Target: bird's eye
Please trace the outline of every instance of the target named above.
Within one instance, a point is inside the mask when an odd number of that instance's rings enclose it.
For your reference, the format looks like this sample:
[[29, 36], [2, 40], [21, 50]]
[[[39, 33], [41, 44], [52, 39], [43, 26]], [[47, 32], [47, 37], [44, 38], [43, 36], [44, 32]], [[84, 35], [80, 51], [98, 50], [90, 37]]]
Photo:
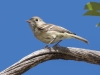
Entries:
[[38, 19], [35, 20], [38, 21]]

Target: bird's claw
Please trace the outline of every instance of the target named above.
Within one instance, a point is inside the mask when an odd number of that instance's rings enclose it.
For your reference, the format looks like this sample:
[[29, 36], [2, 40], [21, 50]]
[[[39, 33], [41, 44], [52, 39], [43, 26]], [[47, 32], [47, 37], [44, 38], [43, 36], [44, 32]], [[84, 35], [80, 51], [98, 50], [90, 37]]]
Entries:
[[49, 47], [50, 46], [46, 45], [45, 48], [49, 49]]
[[56, 44], [52, 47], [59, 47], [61, 45], [58, 44]]

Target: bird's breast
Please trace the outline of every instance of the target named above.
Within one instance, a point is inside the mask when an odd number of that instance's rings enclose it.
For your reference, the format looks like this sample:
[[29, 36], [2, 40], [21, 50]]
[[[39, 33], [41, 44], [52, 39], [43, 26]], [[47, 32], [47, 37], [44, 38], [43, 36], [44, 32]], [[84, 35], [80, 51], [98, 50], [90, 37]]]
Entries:
[[49, 43], [55, 38], [55, 40], [51, 43], [54, 43], [64, 39], [64, 37], [63, 33], [61, 33], [54, 31], [49, 31], [45, 32], [36, 30], [34, 34], [36, 37], [38, 39], [43, 42], [48, 44]]
[[47, 32], [35, 30], [34, 34], [36, 38], [43, 42], [47, 44], [51, 41], [52, 37], [48, 34], [47, 33]]

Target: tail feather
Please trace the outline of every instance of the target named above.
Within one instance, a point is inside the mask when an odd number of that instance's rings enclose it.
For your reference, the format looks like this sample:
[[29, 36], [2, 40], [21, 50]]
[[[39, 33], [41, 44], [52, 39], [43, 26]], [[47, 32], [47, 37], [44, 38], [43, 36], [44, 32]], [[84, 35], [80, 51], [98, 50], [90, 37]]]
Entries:
[[86, 41], [86, 39], [76, 35], [73, 35], [71, 36], [75, 38], [88, 44], [89, 43], [87, 39]]

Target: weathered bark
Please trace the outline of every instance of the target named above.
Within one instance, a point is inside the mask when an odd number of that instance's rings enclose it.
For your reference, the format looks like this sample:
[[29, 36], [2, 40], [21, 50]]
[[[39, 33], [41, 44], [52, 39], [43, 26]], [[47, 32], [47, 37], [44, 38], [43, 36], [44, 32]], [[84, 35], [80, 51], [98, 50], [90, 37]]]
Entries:
[[96, 51], [92, 50], [79, 48], [67, 47], [68, 48], [64, 47], [53, 47], [51, 48], [47, 48], [36, 51], [32, 53], [27, 56], [26, 56], [19, 61], [14, 64], [1, 72], [0, 71], [0, 75], [20, 75], [25, 72], [32, 68], [33, 67], [39, 64], [48, 60], [58, 59], [71, 60], [82, 61], [87, 62], [92, 64], [96, 64], [100, 65], [100, 51]]

